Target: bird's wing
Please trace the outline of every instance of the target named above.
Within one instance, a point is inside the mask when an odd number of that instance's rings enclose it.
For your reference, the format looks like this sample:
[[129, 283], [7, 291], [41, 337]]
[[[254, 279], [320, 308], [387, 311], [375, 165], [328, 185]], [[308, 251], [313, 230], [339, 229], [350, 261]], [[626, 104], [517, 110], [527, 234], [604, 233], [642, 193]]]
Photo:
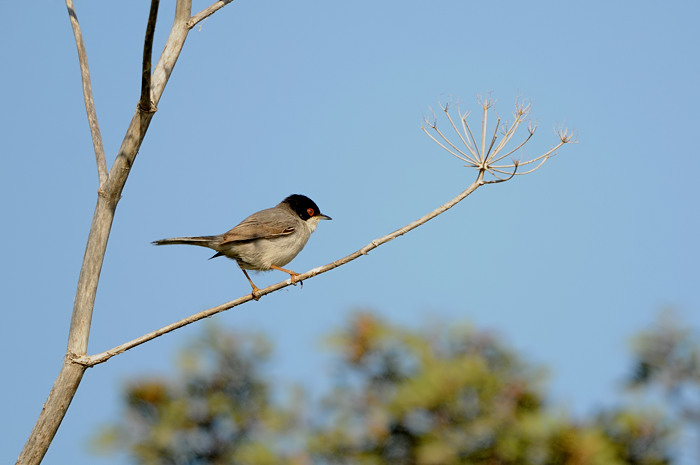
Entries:
[[222, 235], [222, 239], [220, 245], [233, 242], [239, 242], [265, 238], [271, 238], [288, 235], [294, 232], [296, 227], [295, 218], [287, 213], [278, 211], [277, 209], [272, 208], [254, 214], [245, 219], [241, 223]]

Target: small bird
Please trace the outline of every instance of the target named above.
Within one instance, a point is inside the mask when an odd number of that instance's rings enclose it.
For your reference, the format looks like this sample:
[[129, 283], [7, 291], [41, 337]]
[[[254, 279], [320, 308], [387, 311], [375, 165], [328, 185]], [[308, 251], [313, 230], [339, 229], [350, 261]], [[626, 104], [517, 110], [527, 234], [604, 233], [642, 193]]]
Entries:
[[252, 286], [254, 296], [259, 291], [258, 287], [253, 283], [246, 270], [265, 271], [275, 269], [290, 274], [292, 284], [296, 282], [298, 274], [291, 270], [280, 268], [295, 258], [304, 247], [310, 236], [315, 230], [320, 220], [332, 220], [329, 216], [322, 214], [314, 201], [304, 195], [294, 194], [287, 197], [275, 207], [262, 210], [251, 215], [226, 233], [212, 236], [182, 237], [154, 240], [153, 245], [188, 244], [210, 248], [218, 252], [210, 258], [225, 256], [235, 260]]

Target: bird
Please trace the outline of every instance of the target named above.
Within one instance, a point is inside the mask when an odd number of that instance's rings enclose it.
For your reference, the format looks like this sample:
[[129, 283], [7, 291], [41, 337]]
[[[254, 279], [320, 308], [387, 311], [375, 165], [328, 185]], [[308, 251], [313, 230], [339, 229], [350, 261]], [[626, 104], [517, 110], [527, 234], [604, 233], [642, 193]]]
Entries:
[[252, 287], [254, 296], [258, 295], [259, 289], [252, 281], [246, 270], [266, 271], [272, 269], [282, 271], [289, 274], [293, 285], [296, 281], [299, 273], [282, 268], [297, 256], [304, 247], [311, 235], [316, 229], [320, 220], [331, 220], [332, 218], [322, 213], [316, 203], [307, 196], [299, 194], [291, 194], [276, 206], [253, 213], [236, 226], [222, 234], [210, 236], [180, 237], [161, 239], [151, 243], [155, 245], [187, 244], [209, 248], [217, 252], [210, 259], [222, 256], [235, 260]]

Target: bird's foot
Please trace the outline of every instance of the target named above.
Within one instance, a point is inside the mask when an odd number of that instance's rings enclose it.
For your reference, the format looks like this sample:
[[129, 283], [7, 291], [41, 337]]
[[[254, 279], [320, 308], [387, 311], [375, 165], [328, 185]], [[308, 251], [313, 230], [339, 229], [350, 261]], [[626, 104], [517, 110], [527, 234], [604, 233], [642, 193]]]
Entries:
[[251, 293], [254, 300], [259, 301], [261, 297], [261, 292], [259, 288], [256, 287], [258, 286], [252, 285], [252, 293]]
[[290, 280], [292, 285], [296, 285], [297, 281], [298, 282], [302, 285], [303, 288], [303, 283], [299, 278], [300, 274], [296, 273], [296, 272], [272, 265], [271, 268], [281, 271], [282, 271], [290, 275]]

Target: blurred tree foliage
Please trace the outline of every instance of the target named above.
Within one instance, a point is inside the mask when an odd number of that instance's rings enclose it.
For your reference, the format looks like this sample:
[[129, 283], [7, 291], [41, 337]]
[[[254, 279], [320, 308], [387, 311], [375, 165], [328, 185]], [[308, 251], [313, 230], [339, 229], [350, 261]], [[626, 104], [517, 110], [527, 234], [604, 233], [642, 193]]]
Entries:
[[629, 381], [632, 388], [639, 390], [645, 389], [658, 391], [665, 396], [681, 419], [700, 428], [700, 339], [694, 331], [683, 326], [673, 312], [668, 311], [663, 313], [652, 329], [642, 332], [636, 337], [634, 346], [635, 360], [634, 369]]
[[[544, 393], [544, 371], [523, 361], [492, 334], [467, 327], [436, 327], [413, 330], [393, 326], [366, 312], [355, 316], [345, 329], [330, 339], [337, 356], [335, 388], [319, 402], [312, 402], [300, 389], [286, 396], [271, 392], [272, 384], [262, 372], [270, 353], [270, 345], [261, 337], [228, 333], [210, 326], [203, 338], [182, 352], [181, 375], [175, 380], [146, 377], [132, 382], [125, 388], [125, 412], [122, 421], [99, 432], [95, 442], [101, 450], [128, 451], [134, 463], [143, 465], [272, 464], [446, 465], [451, 464], [507, 465], [659, 465], [672, 463], [673, 428], [665, 415], [633, 407], [605, 411], [588, 420], [573, 420], [561, 409], [548, 406]], [[652, 382], [653, 369], [642, 380]], [[639, 350], [639, 363], [650, 362], [642, 358]]]

